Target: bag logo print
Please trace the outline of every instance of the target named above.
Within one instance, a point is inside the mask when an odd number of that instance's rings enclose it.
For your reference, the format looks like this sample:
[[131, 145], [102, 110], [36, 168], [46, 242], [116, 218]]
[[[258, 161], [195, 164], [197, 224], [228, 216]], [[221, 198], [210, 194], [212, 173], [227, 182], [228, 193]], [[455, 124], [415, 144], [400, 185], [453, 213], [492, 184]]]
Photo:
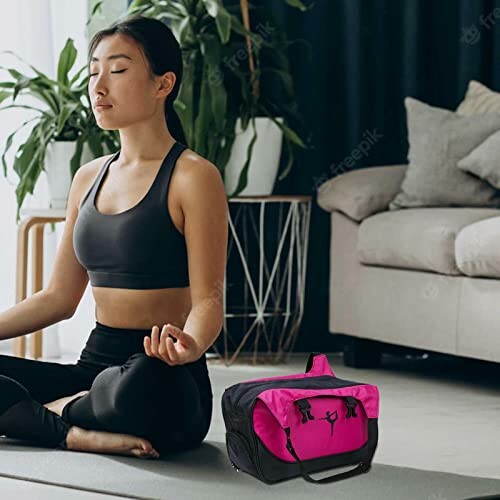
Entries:
[[[315, 418], [311, 412], [311, 406], [308, 400], [305, 398], [295, 402], [299, 409], [302, 415], [302, 423], [306, 423], [310, 420], [315, 420]], [[333, 411], [326, 410], [325, 417], [316, 419], [319, 420], [326, 420], [331, 426], [331, 431], [330, 435], [333, 436], [334, 426], [335, 423], [338, 419], [338, 414], [337, 410]]]
[[[336, 409], [333, 413], [329, 411], [326, 412], [326, 416], [324, 418], [320, 418], [317, 420], [324, 420], [328, 421], [331, 425], [331, 432], [330, 436], [333, 436], [334, 426], [334, 425], [338, 418], [337, 410]], [[332, 421], [331, 418], [332, 416], [336, 416], [335, 417]]]

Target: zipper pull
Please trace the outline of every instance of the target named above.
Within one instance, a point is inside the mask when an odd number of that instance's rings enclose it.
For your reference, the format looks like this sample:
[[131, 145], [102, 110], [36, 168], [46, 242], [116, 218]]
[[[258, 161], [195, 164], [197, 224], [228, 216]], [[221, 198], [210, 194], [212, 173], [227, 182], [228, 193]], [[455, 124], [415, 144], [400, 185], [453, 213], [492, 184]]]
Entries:
[[346, 399], [346, 403], [348, 410], [347, 415], [346, 413], [346, 418], [354, 417], [358, 417], [355, 410], [357, 405], [357, 403], [356, 399], [350, 396], [346, 396], [345, 399]]
[[305, 399], [297, 400], [295, 402], [302, 414], [302, 423], [306, 423], [309, 420], [314, 420], [314, 416], [310, 413], [311, 406], [308, 400], [304, 398]]

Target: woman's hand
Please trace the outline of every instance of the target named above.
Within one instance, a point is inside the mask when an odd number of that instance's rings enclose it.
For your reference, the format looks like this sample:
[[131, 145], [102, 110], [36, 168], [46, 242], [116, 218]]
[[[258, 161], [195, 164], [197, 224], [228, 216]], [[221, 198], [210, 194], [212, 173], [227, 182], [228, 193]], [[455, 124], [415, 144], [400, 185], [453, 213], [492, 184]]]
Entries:
[[[193, 362], [199, 359], [203, 353], [201, 348], [193, 336], [171, 324], [167, 324], [162, 327], [161, 335], [159, 335], [159, 327], [155, 325], [152, 329], [151, 337], [144, 337], [144, 348], [147, 355], [153, 357], [157, 357], [172, 366]], [[169, 336], [169, 334], [178, 339], [175, 343]]]

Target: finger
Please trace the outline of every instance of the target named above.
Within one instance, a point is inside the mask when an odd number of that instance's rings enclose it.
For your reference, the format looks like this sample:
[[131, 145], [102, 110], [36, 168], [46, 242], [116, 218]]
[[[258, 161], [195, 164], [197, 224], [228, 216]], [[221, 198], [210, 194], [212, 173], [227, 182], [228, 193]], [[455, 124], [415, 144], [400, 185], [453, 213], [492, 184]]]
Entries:
[[145, 351], [148, 356], [152, 356], [151, 347], [151, 340], [149, 336], [145, 336], [143, 342]]
[[169, 357], [172, 361], [174, 364], [179, 362], [177, 361], [179, 361], [177, 352], [173, 341], [171, 338], [167, 338], [166, 347], [167, 345], [167, 350]]
[[173, 325], [169, 324], [167, 325], [168, 333], [171, 334], [174, 338], [174, 344], [176, 340], [184, 341], [189, 339], [185, 338], [188, 337], [185, 333], [184, 331]]
[[168, 337], [168, 332], [166, 327], [164, 324], [160, 338], [158, 351], [160, 356], [165, 362], [169, 363], [170, 361], [167, 349], [167, 345], [166, 341]]
[[166, 345], [166, 339], [168, 336], [168, 330], [167, 325], [163, 325], [159, 341], [159, 347], [162, 347], [163, 344], [165, 344], [164, 347], [165, 349]]
[[152, 353], [154, 356], [158, 356], [159, 333], [159, 328], [155, 325], [152, 330], [151, 339], [151, 349]]

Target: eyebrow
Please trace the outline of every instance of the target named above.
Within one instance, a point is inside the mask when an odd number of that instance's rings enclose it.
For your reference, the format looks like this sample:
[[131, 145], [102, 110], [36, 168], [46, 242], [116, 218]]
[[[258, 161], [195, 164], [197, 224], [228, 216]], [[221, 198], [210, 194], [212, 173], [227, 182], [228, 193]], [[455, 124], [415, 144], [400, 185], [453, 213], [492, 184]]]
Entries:
[[[114, 54], [107, 57], [105, 58], [108, 60], [116, 59], [120, 58], [124, 58], [128, 59], [132, 61], [132, 58], [126, 54], [122, 53], [117, 53], [119, 54]], [[98, 61], [100, 60], [94, 56], [92, 56], [91, 61], [91, 62]]]

